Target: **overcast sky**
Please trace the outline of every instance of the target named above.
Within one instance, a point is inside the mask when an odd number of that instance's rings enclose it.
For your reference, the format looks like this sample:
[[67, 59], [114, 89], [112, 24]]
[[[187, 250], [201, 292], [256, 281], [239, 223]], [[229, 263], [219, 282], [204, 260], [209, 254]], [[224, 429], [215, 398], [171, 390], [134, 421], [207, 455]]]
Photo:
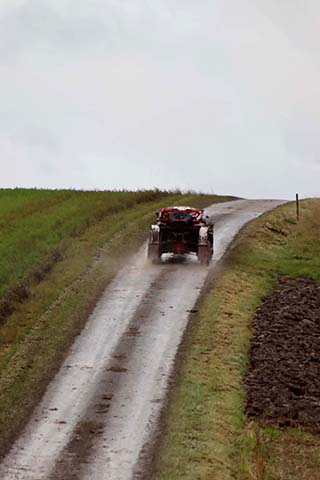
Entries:
[[320, 0], [0, 0], [0, 146], [1, 186], [99, 188], [142, 188], [151, 187], [192, 189], [252, 197], [290, 198], [298, 191], [305, 196], [320, 196]]

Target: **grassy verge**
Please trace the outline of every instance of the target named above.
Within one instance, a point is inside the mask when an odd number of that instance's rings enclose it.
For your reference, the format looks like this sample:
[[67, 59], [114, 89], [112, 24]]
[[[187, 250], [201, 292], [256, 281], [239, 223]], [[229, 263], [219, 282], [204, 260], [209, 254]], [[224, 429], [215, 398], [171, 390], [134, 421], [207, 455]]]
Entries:
[[0, 283], [3, 305], [7, 302], [7, 309], [2, 310], [2, 320], [0, 324], [0, 454], [5, 452], [12, 439], [23, 425], [62, 361], [64, 354], [76, 336], [81, 330], [89, 314], [105, 288], [129, 255], [139, 247], [146, 236], [154, 210], [165, 204], [178, 203], [194, 203], [200, 206], [229, 199], [224, 197], [162, 192], [94, 192], [17, 190], [0, 192], [1, 231], [0, 250], [1, 274]]
[[228, 268], [220, 274], [211, 291], [203, 300], [186, 336], [180, 357], [175, 386], [172, 390], [164, 420], [164, 433], [153, 476], [154, 480], [202, 479], [219, 480], [239, 479], [282, 480], [318, 479], [320, 469], [320, 437], [297, 429], [282, 430], [247, 421], [244, 412], [245, 397], [242, 382], [247, 365], [253, 315], [263, 296], [273, 288], [278, 275], [303, 275], [320, 280], [320, 200], [309, 200], [302, 203], [302, 217], [299, 225], [295, 222], [293, 205], [285, 205], [251, 223], [239, 236], [228, 258]]

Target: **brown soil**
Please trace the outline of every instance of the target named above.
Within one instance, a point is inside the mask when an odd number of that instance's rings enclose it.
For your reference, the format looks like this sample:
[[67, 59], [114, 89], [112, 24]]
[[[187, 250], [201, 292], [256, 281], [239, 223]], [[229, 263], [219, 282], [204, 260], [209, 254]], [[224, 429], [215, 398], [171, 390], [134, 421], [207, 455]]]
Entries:
[[264, 299], [262, 306], [258, 309], [254, 322], [254, 332], [252, 342], [249, 368], [245, 382], [247, 393], [247, 402], [246, 411], [248, 416], [266, 421], [282, 427], [293, 426], [299, 426], [320, 432], [320, 284], [310, 279], [298, 277], [281, 277], [276, 289]]

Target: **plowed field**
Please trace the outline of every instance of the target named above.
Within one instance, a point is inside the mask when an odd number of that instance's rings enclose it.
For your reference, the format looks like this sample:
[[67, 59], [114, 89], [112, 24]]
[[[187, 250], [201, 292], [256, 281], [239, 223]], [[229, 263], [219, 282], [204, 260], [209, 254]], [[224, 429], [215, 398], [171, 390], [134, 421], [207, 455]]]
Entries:
[[299, 277], [281, 277], [279, 281], [277, 288], [265, 298], [262, 306], [258, 309], [254, 323], [254, 334], [252, 342], [249, 372], [246, 379], [246, 386], [248, 395], [247, 406], [247, 414], [251, 417], [257, 418], [283, 426], [303, 426], [320, 432], [320, 284], [310, 279]]

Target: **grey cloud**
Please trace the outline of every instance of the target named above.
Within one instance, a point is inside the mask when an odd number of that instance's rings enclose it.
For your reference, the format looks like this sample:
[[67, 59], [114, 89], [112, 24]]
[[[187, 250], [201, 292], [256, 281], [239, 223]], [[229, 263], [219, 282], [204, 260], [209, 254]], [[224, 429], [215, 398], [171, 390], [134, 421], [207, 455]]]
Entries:
[[179, 187], [258, 197], [291, 197], [298, 188], [307, 195], [319, 194], [318, 187], [320, 76], [318, 59], [314, 47], [320, 43], [314, 19], [320, 8], [313, 0], [301, 12], [301, 2], [295, 0], [290, 2], [235, 0], [194, 1], [168, 0], [150, 2], [146, 0], [76, 0], [12, 0], [0, 6], [0, 160], [3, 164], [3, 185], [100, 188]]

